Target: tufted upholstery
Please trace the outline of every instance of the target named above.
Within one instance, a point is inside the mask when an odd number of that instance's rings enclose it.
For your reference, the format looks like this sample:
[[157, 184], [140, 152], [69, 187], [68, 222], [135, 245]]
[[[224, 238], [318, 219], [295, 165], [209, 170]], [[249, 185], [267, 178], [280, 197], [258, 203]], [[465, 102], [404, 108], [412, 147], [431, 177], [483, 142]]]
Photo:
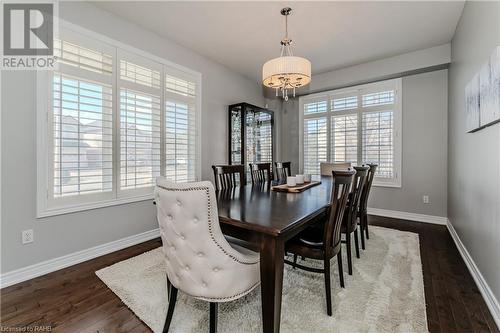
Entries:
[[222, 233], [219, 224], [217, 204], [212, 183], [206, 181], [191, 183], [174, 183], [167, 180], [163, 177], [158, 177], [155, 192], [155, 198], [157, 205], [157, 214], [166, 262], [168, 278], [174, 287], [196, 298], [211, 302], [226, 302], [242, 297], [260, 284], [259, 256], [257, 253], [247, 250], [243, 250], [238, 246], [231, 246]]

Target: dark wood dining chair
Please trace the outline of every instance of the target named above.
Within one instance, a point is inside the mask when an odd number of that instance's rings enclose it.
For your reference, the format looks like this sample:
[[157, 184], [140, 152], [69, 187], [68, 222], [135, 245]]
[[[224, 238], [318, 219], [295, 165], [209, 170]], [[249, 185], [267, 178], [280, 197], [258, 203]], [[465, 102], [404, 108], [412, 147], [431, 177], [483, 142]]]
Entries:
[[288, 176], [291, 176], [291, 162], [275, 162], [275, 168], [274, 173], [276, 176], [276, 180], [279, 181], [286, 181]]
[[216, 190], [226, 189], [238, 186], [239, 185], [246, 185], [245, 176], [245, 171], [243, 165], [213, 165], [212, 167], [214, 175], [215, 185]]
[[271, 164], [271, 163], [249, 163], [251, 175], [252, 184], [255, 184], [272, 181]]
[[361, 195], [358, 214], [359, 220], [361, 239], [361, 245], [363, 250], [365, 250], [365, 233], [366, 235], [366, 239], [369, 239], [368, 225], [367, 212], [367, 207], [369, 195], [378, 165], [376, 164], [371, 164], [369, 163], [363, 166], [369, 166], [369, 169], [365, 185]]
[[360, 258], [359, 249], [359, 243], [357, 223], [360, 199], [363, 189], [365, 185], [369, 167], [362, 166], [360, 167], [354, 167], [355, 171], [356, 171], [352, 185], [347, 206], [345, 210], [342, 225], [342, 233], [345, 234], [345, 241], [347, 250], [348, 270], [349, 275], [352, 275], [353, 270], [352, 267], [352, 257], [351, 234], [354, 234], [356, 253], [357, 258]]
[[[333, 171], [330, 205], [327, 212], [326, 220], [306, 229], [286, 243], [285, 248], [295, 256], [293, 262], [285, 260], [286, 263], [291, 265], [295, 268], [299, 268], [311, 272], [320, 273], [324, 273], [327, 308], [327, 315], [332, 316], [330, 276], [330, 260], [337, 255], [340, 285], [344, 287], [341, 247], [341, 226], [355, 170], [348, 170], [346, 171]], [[297, 263], [297, 256], [323, 261], [323, 269], [318, 268], [308, 267]]]

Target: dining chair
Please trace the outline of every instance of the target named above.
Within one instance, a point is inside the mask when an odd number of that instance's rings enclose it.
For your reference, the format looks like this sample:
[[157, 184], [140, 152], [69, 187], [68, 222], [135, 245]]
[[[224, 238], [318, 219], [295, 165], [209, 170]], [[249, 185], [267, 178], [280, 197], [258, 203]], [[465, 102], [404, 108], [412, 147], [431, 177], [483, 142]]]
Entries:
[[[341, 246], [341, 226], [350, 190], [351, 184], [353, 180], [354, 170], [348, 170], [344, 171], [332, 171], [332, 182], [330, 202], [327, 214], [326, 221], [317, 224], [304, 230], [285, 244], [286, 250], [294, 255], [293, 262], [285, 260], [286, 263], [291, 265], [295, 268], [299, 268], [311, 272], [320, 273], [324, 273], [327, 308], [327, 315], [332, 316], [330, 276], [330, 260], [337, 255], [340, 285], [344, 287]], [[297, 255], [307, 258], [323, 261], [323, 268], [315, 268], [297, 264]]]
[[321, 162], [320, 165], [320, 172], [321, 176], [330, 176], [332, 175], [332, 171], [339, 171], [346, 170], [351, 167], [351, 162], [339, 163]]
[[246, 185], [245, 174], [245, 170], [243, 165], [213, 165], [212, 167], [214, 175], [215, 185], [216, 190], [225, 189], [235, 187], [239, 185]]
[[349, 196], [348, 204], [344, 213], [341, 230], [344, 235], [345, 233], [345, 241], [347, 250], [348, 270], [349, 275], [352, 275], [353, 270], [352, 265], [351, 234], [354, 234], [355, 247], [356, 251], [356, 257], [360, 259], [359, 248], [359, 244], [357, 223], [359, 207], [360, 197], [366, 182], [367, 174], [370, 167], [364, 166], [359, 167], [354, 167], [355, 171], [356, 171]]
[[271, 164], [271, 163], [249, 163], [251, 175], [252, 183], [253, 184], [262, 183], [267, 181], [268, 182], [272, 181]]
[[292, 175], [291, 174], [291, 162], [275, 162], [275, 170], [276, 180], [279, 181], [286, 181], [287, 177]]
[[260, 275], [259, 254], [235, 244], [229, 243], [222, 233], [219, 223], [217, 202], [213, 185], [207, 181], [187, 183], [176, 183], [168, 181], [163, 177], [158, 177], [155, 189], [155, 198], [157, 210], [157, 217], [159, 225], [167, 276], [168, 308], [163, 332], [168, 332], [174, 312], [177, 296], [179, 290], [193, 297], [210, 303], [210, 332], [216, 332], [217, 326], [217, 313], [218, 303], [235, 300], [247, 294], [260, 284]]
[[376, 164], [371, 164], [369, 163], [363, 166], [369, 166], [368, 174], [367, 176], [366, 183], [363, 190], [361, 195], [358, 214], [359, 220], [361, 239], [361, 245], [363, 250], [365, 250], [365, 232], [366, 234], [366, 239], [369, 239], [368, 225], [367, 212], [367, 207], [369, 195], [378, 165]]

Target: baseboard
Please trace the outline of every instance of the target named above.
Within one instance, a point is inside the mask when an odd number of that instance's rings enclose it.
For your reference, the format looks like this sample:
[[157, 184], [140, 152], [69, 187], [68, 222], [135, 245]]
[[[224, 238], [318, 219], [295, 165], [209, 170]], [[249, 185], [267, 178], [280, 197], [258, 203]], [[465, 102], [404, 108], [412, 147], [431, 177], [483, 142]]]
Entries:
[[376, 208], [372, 208], [368, 207], [368, 214], [393, 218], [422, 222], [442, 225], [446, 225], [448, 220], [447, 217], [429, 215], [421, 214], [406, 212], [390, 210]]
[[0, 276], [0, 288], [7, 287], [30, 279], [56, 271], [115, 251], [116, 251], [156, 238], [160, 236], [159, 229], [155, 229], [135, 235], [127, 237], [104, 244], [56, 258], [5, 273]]
[[455, 243], [457, 248], [460, 253], [470, 272], [492, 315], [497, 326], [500, 328], [500, 305], [498, 301], [475, 263], [473, 259], [459, 237], [450, 221], [448, 219], [447, 223], [447, 227], [451, 236]]

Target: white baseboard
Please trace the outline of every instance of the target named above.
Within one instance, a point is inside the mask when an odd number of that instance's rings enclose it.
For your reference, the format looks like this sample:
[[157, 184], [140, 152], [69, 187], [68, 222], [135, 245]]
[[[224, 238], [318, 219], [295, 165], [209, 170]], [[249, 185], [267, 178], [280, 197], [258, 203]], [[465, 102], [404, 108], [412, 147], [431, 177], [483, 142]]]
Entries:
[[442, 225], [446, 225], [448, 220], [447, 217], [429, 215], [421, 214], [406, 212], [390, 210], [376, 208], [372, 208], [368, 207], [368, 214], [393, 218], [408, 220], [429, 223]]
[[135, 235], [127, 237], [104, 244], [56, 258], [45, 261], [5, 273], [0, 276], [0, 288], [6, 287], [46, 274], [74, 265], [106, 254], [156, 238], [160, 236], [159, 229], [151, 230]]
[[465, 246], [462, 242], [456, 231], [450, 221], [448, 219], [447, 223], [447, 227], [450, 234], [455, 243], [457, 248], [468, 268], [493, 317], [496, 324], [500, 329], [500, 305], [498, 301], [472, 258], [469, 253]]

